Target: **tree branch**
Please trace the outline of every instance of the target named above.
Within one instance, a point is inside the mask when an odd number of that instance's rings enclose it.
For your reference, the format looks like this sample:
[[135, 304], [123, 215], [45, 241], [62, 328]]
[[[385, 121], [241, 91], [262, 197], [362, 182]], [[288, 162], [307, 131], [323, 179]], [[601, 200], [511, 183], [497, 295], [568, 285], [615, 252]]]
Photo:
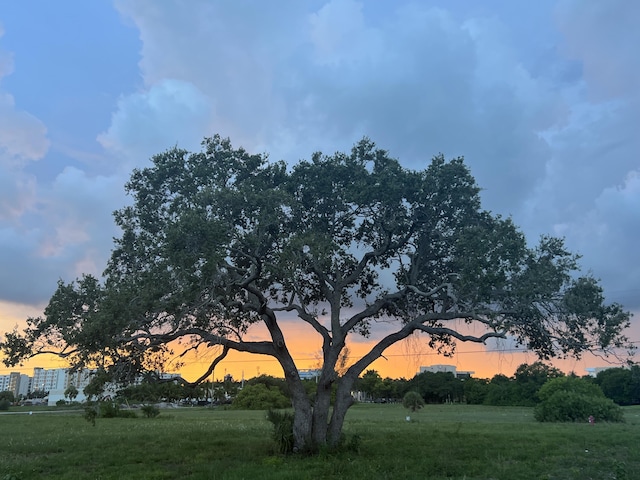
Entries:
[[225, 345], [221, 354], [216, 357], [209, 367], [205, 373], [194, 382], [187, 382], [186, 384], [190, 386], [194, 386], [198, 385], [203, 381], [210, 375], [212, 374], [215, 368], [227, 355], [229, 351], [230, 347]]

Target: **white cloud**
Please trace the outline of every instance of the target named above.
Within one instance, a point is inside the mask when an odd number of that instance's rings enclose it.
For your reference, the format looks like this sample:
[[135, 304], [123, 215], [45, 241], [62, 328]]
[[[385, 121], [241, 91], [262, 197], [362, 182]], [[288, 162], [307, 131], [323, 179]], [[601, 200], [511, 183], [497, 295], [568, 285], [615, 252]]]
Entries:
[[111, 124], [108, 130], [97, 137], [104, 148], [116, 154], [132, 159], [139, 164], [145, 161], [152, 155], [177, 144], [182, 147], [193, 149], [197, 147], [208, 130], [213, 112], [210, 100], [190, 83], [171, 79], [165, 79], [152, 86], [148, 91], [122, 97], [118, 103], [118, 110], [113, 114]]
[[11, 222], [15, 221], [28, 211], [33, 208], [36, 200], [36, 181], [34, 177], [23, 173], [14, 171], [0, 164], [0, 227], [3, 221]]
[[44, 157], [49, 147], [49, 142], [46, 137], [46, 128], [42, 122], [32, 115], [24, 111], [16, 110], [13, 97], [9, 94], [0, 91], [0, 163], [7, 165], [21, 164], [27, 161], [39, 160]]
[[[46, 128], [42, 122], [27, 112], [16, 109], [15, 101], [12, 95], [0, 89], [0, 165], [11, 166], [19, 166], [26, 161], [39, 160], [45, 155], [49, 147], [49, 142], [46, 137]], [[13, 72], [13, 59], [11, 54], [0, 48], [0, 80]], [[4, 34], [4, 30], [0, 24], [0, 39]]]
[[[34, 116], [20, 110], [9, 93], [0, 90], [0, 138], [0, 221], [12, 222], [12, 242], [25, 235], [24, 255], [47, 251], [57, 275], [82, 268], [98, 269], [109, 249], [113, 226], [110, 211], [123, 203], [122, 188], [131, 167], [145, 164], [150, 156], [174, 145], [196, 150], [203, 136], [219, 133], [230, 136], [234, 144], [294, 162], [317, 151], [345, 150], [366, 134], [409, 167], [423, 168], [434, 154], [464, 155], [478, 181], [488, 208], [512, 215], [529, 235], [557, 230], [567, 236], [568, 244], [585, 254], [584, 263], [611, 285], [636, 282], [638, 271], [626, 260], [637, 255], [632, 244], [640, 231], [634, 222], [635, 179], [625, 175], [638, 170], [640, 103], [638, 90], [640, 57], [636, 55], [638, 8], [633, 2], [561, 1], [553, 25], [550, 2], [517, 8], [506, 5], [468, 9], [443, 3], [441, 9], [419, 2], [296, 1], [270, 2], [192, 0], [187, 9], [181, 1], [115, 0], [117, 10], [140, 31], [140, 90], [123, 92], [108, 124], [98, 138], [112, 164], [101, 162], [102, 177], [94, 176], [88, 158], [81, 169], [69, 159], [49, 175], [56, 180], [49, 186], [37, 185], [32, 162], [50, 154], [45, 126]], [[13, 69], [11, 56], [0, 51], [0, 76]], [[64, 257], [72, 267], [61, 267]]]

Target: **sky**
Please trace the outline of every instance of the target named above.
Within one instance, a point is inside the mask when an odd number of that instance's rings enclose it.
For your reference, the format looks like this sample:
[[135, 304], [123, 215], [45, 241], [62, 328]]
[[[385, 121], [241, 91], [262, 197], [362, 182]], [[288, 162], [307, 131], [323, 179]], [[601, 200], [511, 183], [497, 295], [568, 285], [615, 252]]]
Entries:
[[[102, 274], [117, 232], [111, 213], [129, 202], [123, 187], [133, 168], [148, 166], [150, 156], [175, 146], [197, 151], [203, 137], [219, 133], [240, 147], [293, 163], [316, 152], [345, 151], [366, 135], [409, 168], [423, 169], [438, 152], [450, 157], [463, 156], [481, 188], [484, 208], [513, 218], [533, 244], [542, 233], [562, 236], [571, 250], [582, 254], [582, 268], [602, 280], [607, 299], [640, 313], [640, 54], [640, 2], [633, 0], [444, 1], [260, 0], [217, 1], [211, 0], [69, 0], [62, 2], [27, 0], [0, 6], [0, 333], [42, 312], [59, 279], [69, 282], [83, 273]], [[497, 373], [511, 374], [519, 364], [536, 358], [491, 346], [467, 345], [452, 360], [435, 356], [412, 339], [372, 366], [390, 376], [412, 376], [417, 364], [447, 363], [488, 376]], [[291, 335], [302, 368], [312, 368], [317, 347], [294, 328]], [[223, 366], [236, 376], [273, 369], [271, 364], [238, 357]], [[640, 341], [639, 315], [629, 331], [633, 341]], [[566, 367], [577, 370], [603, 362], [590, 359]]]

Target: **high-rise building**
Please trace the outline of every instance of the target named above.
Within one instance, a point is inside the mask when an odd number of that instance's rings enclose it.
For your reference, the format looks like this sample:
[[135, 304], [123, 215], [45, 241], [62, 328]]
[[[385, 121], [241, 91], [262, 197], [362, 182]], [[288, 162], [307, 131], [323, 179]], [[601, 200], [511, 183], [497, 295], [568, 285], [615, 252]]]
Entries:
[[10, 375], [0, 375], [0, 392], [9, 390], [9, 383]]
[[44, 369], [40, 367], [35, 367], [32, 380], [31, 391], [41, 391], [48, 392], [52, 390], [64, 390], [66, 386], [68, 369], [61, 368], [59, 369]]

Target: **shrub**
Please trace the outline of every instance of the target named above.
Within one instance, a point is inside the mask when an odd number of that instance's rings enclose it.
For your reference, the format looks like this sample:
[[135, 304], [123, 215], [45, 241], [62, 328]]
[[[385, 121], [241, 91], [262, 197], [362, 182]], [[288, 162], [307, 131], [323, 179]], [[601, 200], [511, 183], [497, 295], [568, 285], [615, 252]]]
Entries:
[[418, 392], [414, 391], [408, 391], [403, 398], [402, 403], [405, 408], [409, 409], [413, 412], [420, 409], [424, 406], [424, 400]]
[[0, 401], [2, 400], [6, 400], [12, 403], [16, 400], [13, 392], [11, 391], [6, 390], [4, 391], [0, 391]]
[[247, 385], [241, 390], [233, 401], [232, 407], [236, 409], [259, 410], [279, 409], [292, 407], [289, 399], [283, 395], [279, 389], [275, 388], [270, 388], [263, 384]]
[[112, 402], [101, 402], [99, 410], [99, 416], [103, 418], [115, 418], [119, 416], [120, 410], [119, 406]]
[[572, 391], [558, 390], [535, 407], [534, 412], [535, 419], [541, 422], [586, 422], [591, 415], [598, 421], [620, 422], [623, 421], [623, 410], [611, 400], [602, 396], [594, 396]]
[[86, 406], [85, 408], [83, 417], [94, 426], [95, 426], [96, 422], [96, 419], [98, 415], [98, 411], [96, 407], [92, 406]]
[[123, 409], [119, 410], [118, 417], [121, 418], [137, 418], [137, 414], [134, 411], [130, 410], [121, 410]]
[[570, 376], [560, 377], [549, 380], [541, 387], [538, 393], [538, 396], [541, 402], [543, 402], [549, 399], [558, 391], [567, 391], [588, 396], [604, 398], [604, 394], [599, 386], [586, 379]]
[[157, 417], [160, 413], [160, 412], [159, 408], [154, 405], [145, 405], [141, 407], [141, 410], [143, 414], [146, 418], [153, 418]]
[[12, 403], [5, 399], [1, 399], [3, 400], [0, 400], [0, 411], [4, 411], [8, 410]]

